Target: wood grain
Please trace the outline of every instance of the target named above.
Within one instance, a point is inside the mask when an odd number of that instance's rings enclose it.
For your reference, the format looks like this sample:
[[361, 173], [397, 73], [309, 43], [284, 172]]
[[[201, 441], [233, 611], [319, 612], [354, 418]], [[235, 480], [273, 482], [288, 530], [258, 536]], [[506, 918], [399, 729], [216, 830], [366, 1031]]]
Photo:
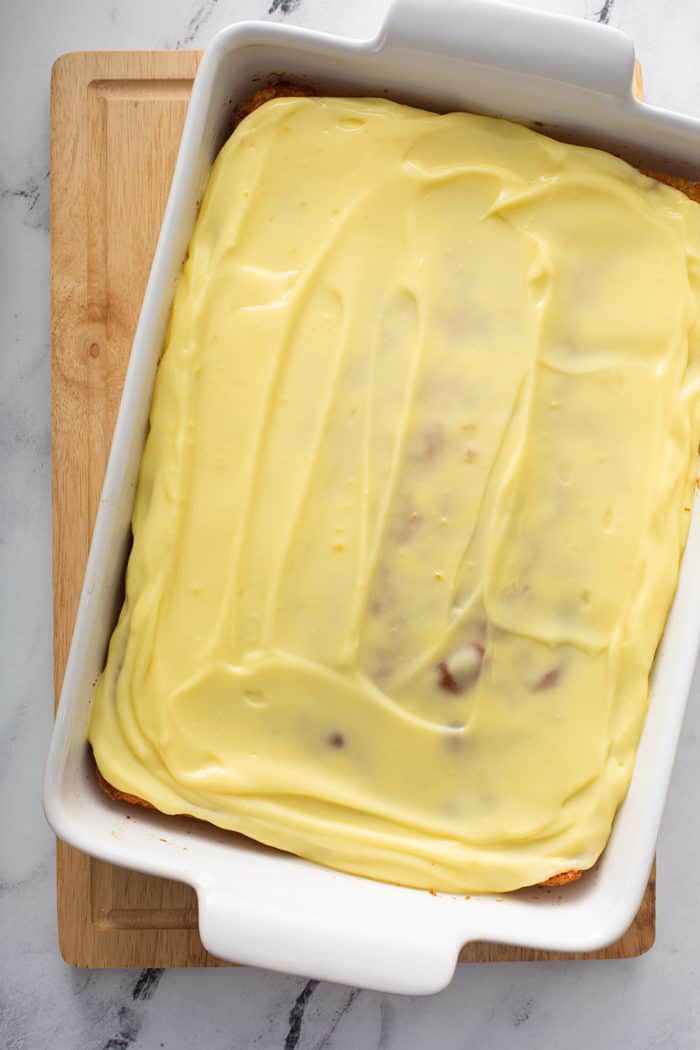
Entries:
[[[67, 54], [53, 68], [51, 91], [52, 373], [54, 615], [54, 685], [59, 696], [93, 525], [128, 358], [168, 190], [192, 82], [199, 59], [198, 52], [105, 52]], [[64, 960], [78, 967], [218, 966], [226, 964], [208, 955], [198, 938], [196, 897], [189, 886], [125, 870], [90, 858], [59, 842], [57, 850], [58, 937]], [[641, 910], [625, 937], [597, 957], [618, 958], [641, 954], [654, 943], [655, 895], [653, 872]], [[463, 950], [462, 961], [477, 962], [562, 958], [556, 954], [474, 943]], [[565, 890], [550, 890], [556, 900]]]

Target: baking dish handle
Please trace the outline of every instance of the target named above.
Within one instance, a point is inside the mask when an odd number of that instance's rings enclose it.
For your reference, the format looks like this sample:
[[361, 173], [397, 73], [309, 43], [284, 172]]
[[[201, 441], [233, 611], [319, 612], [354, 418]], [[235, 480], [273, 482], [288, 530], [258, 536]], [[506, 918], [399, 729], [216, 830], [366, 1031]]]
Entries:
[[579, 87], [622, 98], [629, 97], [632, 87], [635, 55], [632, 41], [618, 29], [577, 18], [524, 8], [489, 0], [395, 0], [390, 8], [380, 36], [382, 46], [431, 50], [484, 65]]
[[260, 905], [260, 888], [250, 897], [236, 885], [198, 887], [200, 939], [209, 953], [222, 960], [377, 990], [407, 994], [428, 994], [442, 990], [452, 980], [461, 944], [458, 932], [445, 920], [438, 898], [429, 898], [436, 908], [412, 906], [409, 921], [404, 907], [394, 915], [393, 895], [408, 892], [393, 887], [379, 908], [371, 903], [352, 909], [340, 894], [324, 892], [320, 886], [312, 911], [302, 910], [292, 888], [284, 879], [273, 888], [263, 883], [264, 909]]

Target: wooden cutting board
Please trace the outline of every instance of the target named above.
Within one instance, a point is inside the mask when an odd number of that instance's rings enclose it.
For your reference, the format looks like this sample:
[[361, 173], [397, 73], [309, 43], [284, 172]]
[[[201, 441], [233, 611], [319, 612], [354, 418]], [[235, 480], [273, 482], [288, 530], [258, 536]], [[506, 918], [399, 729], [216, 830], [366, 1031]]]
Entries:
[[[130, 349], [162, 216], [193, 79], [200, 56], [198, 52], [90, 52], [65, 55], [54, 65], [51, 89], [52, 368], [53, 550], [55, 693], [59, 697], [92, 530]], [[198, 936], [196, 897], [189, 886], [121, 869], [93, 859], [59, 842], [57, 850], [58, 927], [61, 951], [67, 963], [87, 967], [226, 966], [205, 951]], [[595, 957], [620, 958], [638, 955], [652, 947], [655, 929], [655, 887], [653, 872], [640, 911], [624, 938]], [[496, 961], [562, 958], [566, 956], [486, 944], [472, 944], [462, 952], [462, 961]], [[553, 900], [562, 892], [550, 890]]]

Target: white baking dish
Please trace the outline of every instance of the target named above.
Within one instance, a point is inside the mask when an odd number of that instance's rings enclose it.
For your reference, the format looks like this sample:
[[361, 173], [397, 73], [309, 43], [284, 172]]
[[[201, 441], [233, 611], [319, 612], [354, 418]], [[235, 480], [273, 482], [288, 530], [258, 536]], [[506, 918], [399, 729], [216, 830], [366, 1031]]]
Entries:
[[700, 122], [643, 105], [632, 96], [633, 46], [620, 32], [583, 22], [474, 0], [397, 0], [377, 38], [361, 43], [275, 24], [242, 22], [221, 32], [206, 51], [195, 83], [165, 217], [133, 347], [89, 559], [46, 772], [44, 808], [56, 833], [70, 844], [107, 861], [190, 883], [198, 893], [201, 940], [218, 957], [389, 991], [424, 993], [437, 991], [450, 981], [461, 945], [476, 939], [571, 951], [595, 950], [617, 939], [632, 921], [646, 885], [700, 635], [700, 523], [694, 514], [677, 593], [655, 666], [649, 711], [631, 787], [599, 866], [559, 896], [524, 890], [505, 899], [433, 895], [337, 873], [205, 826], [112, 802], [99, 790], [85, 741], [88, 710], [115, 617], [129, 543], [132, 502], [154, 378], [172, 294], [211, 163], [232, 128], [235, 109], [272, 72], [305, 79], [322, 92], [388, 96], [437, 110], [468, 109], [544, 124], [553, 134], [610, 148], [638, 164], [700, 177]]

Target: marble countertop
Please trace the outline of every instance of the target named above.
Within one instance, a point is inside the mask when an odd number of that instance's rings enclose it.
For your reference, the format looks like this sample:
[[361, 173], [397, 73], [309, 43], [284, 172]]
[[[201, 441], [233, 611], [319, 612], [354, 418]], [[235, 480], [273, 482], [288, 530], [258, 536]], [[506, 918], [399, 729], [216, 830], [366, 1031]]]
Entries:
[[[49, 73], [54, 58], [69, 50], [203, 47], [218, 28], [240, 17], [268, 18], [366, 37], [382, 18], [385, 0], [95, 0], [1, 0], [0, 123], [0, 318], [3, 350], [0, 360], [0, 666], [4, 666], [0, 729], [0, 1044], [10, 1050], [167, 1050], [200, 1046], [207, 1050], [389, 1050], [530, 1047], [540, 1050], [588, 1050], [592, 1046], [628, 1047], [632, 1050], [690, 1050], [700, 1045], [698, 950], [700, 933], [700, 837], [697, 832], [700, 803], [700, 677], [696, 677], [659, 843], [657, 943], [647, 956], [630, 961], [462, 966], [448, 990], [429, 999], [411, 999], [354, 990], [252, 969], [168, 971], [81, 971], [68, 968], [59, 955], [55, 920], [54, 841], [41, 812], [41, 776], [49, 735], [52, 686], [50, 515], [49, 186]], [[700, 4], [692, 0], [534, 0], [531, 4], [619, 26], [633, 36], [644, 69], [647, 98], [654, 103], [700, 116]]]

